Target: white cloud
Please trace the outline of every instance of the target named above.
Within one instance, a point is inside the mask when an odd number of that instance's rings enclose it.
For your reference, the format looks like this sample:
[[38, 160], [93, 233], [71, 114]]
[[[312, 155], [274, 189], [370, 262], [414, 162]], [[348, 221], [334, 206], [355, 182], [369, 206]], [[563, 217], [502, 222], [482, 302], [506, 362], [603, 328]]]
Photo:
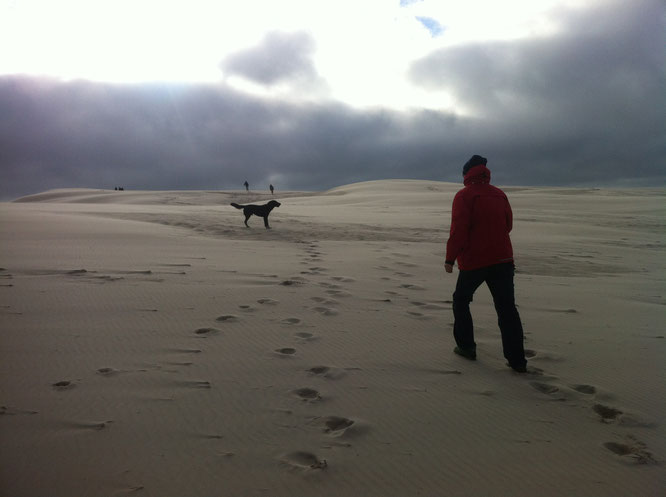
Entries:
[[[174, 81], [187, 82], [216, 82], [223, 77], [218, 68], [219, 63], [231, 54], [254, 47], [271, 31], [307, 32], [316, 46], [311, 59], [314, 70], [325, 80], [329, 91], [321, 93], [321, 86], [297, 90], [306, 99], [327, 97], [357, 106], [452, 108], [453, 100], [444, 92], [426, 91], [416, 88], [408, 81], [407, 70], [412, 62], [439, 48], [481, 39], [505, 39], [549, 33], [556, 29], [549, 17], [552, 9], [590, 4], [593, 0], [515, 0], [500, 2], [493, 0], [441, 1], [340, 0], [324, 2], [305, 0], [246, 0], [235, 2], [215, 0], [117, 0], [113, 2], [101, 0], [13, 0], [0, 3], [0, 74], [43, 74], [69, 79], [81, 78], [110, 82]], [[446, 29], [442, 35], [434, 37], [418, 18], [427, 18]]]
[[[449, 89], [416, 84], [409, 76], [411, 64], [439, 50], [481, 41], [511, 40], [552, 35], [560, 30], [558, 12], [588, 7], [611, 0], [455, 0], [337, 0], [323, 1], [301, 0], [114, 0], [10, 0], [0, 3], [0, 74], [35, 74], [55, 76], [67, 80], [80, 78], [104, 82], [186, 82], [227, 83], [238, 89], [267, 98], [286, 98], [292, 101], [337, 101], [360, 108], [382, 107], [401, 110], [420, 108], [466, 113]], [[275, 31], [290, 34], [305, 33], [303, 40], [315, 47], [307, 54], [311, 72], [316, 78], [277, 82], [269, 87], [245, 76], [253, 71], [220, 71], [220, 64], [234, 54], [247, 53], [260, 45], [268, 33]], [[442, 32], [433, 37], [435, 26], [441, 26]], [[263, 74], [269, 72], [264, 59]]]

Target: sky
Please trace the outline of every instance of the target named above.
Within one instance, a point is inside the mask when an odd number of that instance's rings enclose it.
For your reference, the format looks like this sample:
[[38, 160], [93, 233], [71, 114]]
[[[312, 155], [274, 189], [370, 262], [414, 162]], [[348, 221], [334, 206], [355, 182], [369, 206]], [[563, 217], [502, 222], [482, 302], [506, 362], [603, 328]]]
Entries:
[[247, 179], [251, 189], [321, 190], [364, 180], [404, 178], [460, 182], [463, 163], [473, 154], [485, 155], [497, 185], [664, 186], [666, 178], [666, 6], [663, 0], [352, 0], [178, 0], [0, 0], [0, 201], [54, 188], [197, 189], [239, 189]]

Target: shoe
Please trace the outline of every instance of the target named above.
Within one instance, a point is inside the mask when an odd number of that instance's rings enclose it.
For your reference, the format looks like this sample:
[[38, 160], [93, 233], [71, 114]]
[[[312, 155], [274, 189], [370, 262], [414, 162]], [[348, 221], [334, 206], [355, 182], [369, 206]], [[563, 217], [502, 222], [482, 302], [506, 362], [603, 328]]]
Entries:
[[456, 346], [454, 349], [454, 353], [463, 357], [470, 360], [476, 360], [476, 351], [473, 349], [464, 349], [460, 347]]
[[526, 365], [512, 365], [509, 363], [507, 363], [507, 367], [508, 366], [516, 372], [521, 373], [527, 373], [527, 369]]

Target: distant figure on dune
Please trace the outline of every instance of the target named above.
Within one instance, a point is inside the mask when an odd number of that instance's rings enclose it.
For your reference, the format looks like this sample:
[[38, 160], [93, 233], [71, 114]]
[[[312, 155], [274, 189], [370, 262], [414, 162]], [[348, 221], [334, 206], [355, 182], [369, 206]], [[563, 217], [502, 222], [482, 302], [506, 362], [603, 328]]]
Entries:
[[446, 248], [445, 271], [452, 274], [454, 262], [458, 261], [459, 273], [453, 299], [455, 353], [471, 360], [476, 360], [476, 344], [474, 339], [473, 322], [469, 306], [478, 287], [485, 282], [488, 286], [493, 298], [502, 338], [503, 351], [509, 367], [520, 373], [526, 372], [526, 362], [523, 341], [523, 330], [519, 314], [516, 308], [514, 294], [514, 275], [515, 269], [511, 242], [509, 234], [512, 228], [512, 211], [507, 197], [503, 191], [490, 184], [490, 170], [486, 167], [487, 159], [476, 154], [463, 166], [464, 188], [456, 194], [453, 201], [450, 234]]
[[244, 183], [244, 185], [246, 189], [246, 191], [250, 192], [249, 191], [249, 184], [246, 180]]
[[271, 195], [274, 194], [274, 187], [271, 183], [269, 187], [271, 194]]

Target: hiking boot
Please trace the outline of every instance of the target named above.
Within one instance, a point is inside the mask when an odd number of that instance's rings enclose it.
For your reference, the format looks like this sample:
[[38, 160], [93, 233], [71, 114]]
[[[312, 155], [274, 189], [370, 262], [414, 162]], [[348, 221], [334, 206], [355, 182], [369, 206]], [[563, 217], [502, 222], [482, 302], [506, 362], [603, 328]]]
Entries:
[[507, 367], [508, 366], [516, 372], [521, 373], [525, 373], [527, 372], [527, 368], [526, 365], [513, 365], [509, 363], [507, 363]]
[[463, 357], [470, 360], [476, 360], [476, 350], [474, 349], [467, 349], [456, 346], [454, 349], [454, 353]]

